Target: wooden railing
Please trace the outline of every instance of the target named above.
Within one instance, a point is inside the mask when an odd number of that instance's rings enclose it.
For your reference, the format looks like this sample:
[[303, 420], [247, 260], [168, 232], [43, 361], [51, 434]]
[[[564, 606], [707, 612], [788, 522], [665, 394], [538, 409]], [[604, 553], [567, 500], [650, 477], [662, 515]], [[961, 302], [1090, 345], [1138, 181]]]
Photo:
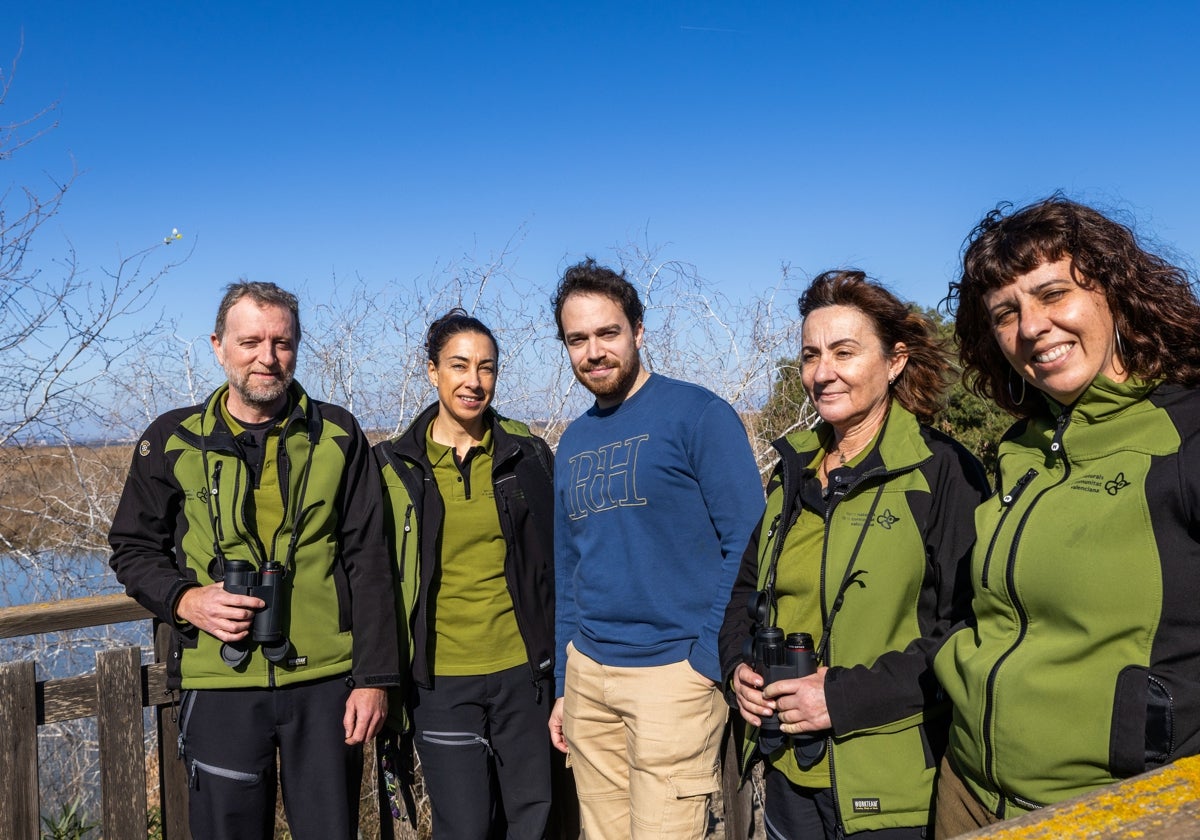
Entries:
[[[38, 681], [33, 661], [0, 663], [0, 837], [13, 840], [37, 840], [40, 836], [37, 729], [39, 725], [88, 717], [97, 718], [102, 813], [99, 827], [105, 840], [143, 840], [147, 835], [147, 789], [143, 718], [143, 708], [154, 707], [157, 730], [162, 837], [167, 840], [189, 837], [186, 816], [186, 779], [181, 761], [173, 760], [178, 731], [166, 686], [164, 658], [169, 630], [161, 627], [156, 639], [156, 664], [142, 665], [140, 648], [133, 646], [97, 652], [95, 674]], [[0, 639], [149, 619], [152, 615], [124, 595], [110, 595], [0, 609]]]

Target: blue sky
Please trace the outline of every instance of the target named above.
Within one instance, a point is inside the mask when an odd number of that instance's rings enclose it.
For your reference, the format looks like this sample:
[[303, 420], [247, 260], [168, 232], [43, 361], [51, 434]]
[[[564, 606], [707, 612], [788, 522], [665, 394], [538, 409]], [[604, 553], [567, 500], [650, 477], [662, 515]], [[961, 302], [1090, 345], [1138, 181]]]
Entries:
[[1196, 163], [1199, 7], [1183, 3], [617, 2], [237, 3], [110, 3], [10, 0], [0, 25], [0, 57], [7, 63], [25, 43], [1, 122], [11, 122], [57, 101], [60, 127], [0, 166], [0, 187], [33, 186], [70, 172], [72, 158], [82, 174], [30, 259], [46, 266], [69, 239], [87, 270], [95, 273], [179, 228], [193, 257], [171, 273], [154, 303], [188, 334], [207, 334], [220, 287], [242, 275], [328, 297], [334, 278], [362, 277], [373, 288], [426, 276], [467, 254], [484, 260], [513, 242], [514, 274], [545, 286], [568, 264], [589, 253], [604, 261], [629, 241], [650, 242], [736, 298], [761, 292], [778, 281], [782, 263], [803, 277], [842, 264], [860, 266], [912, 300], [935, 305], [953, 276], [961, 241], [981, 215], [1002, 199], [1023, 203], [1055, 191], [1129, 213], [1144, 231], [1186, 257], [1200, 254], [1200, 180]]

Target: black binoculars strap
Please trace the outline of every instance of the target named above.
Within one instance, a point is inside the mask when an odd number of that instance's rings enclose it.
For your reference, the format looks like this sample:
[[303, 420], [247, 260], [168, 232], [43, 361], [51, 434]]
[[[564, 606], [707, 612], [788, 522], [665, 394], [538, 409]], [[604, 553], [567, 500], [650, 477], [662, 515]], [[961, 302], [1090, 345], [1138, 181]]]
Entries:
[[845, 594], [851, 583], [855, 581], [862, 572], [855, 572], [854, 567], [867, 533], [874, 519], [876, 509], [884, 489], [884, 482], [881, 481], [861, 530], [854, 549], [849, 559], [845, 572], [834, 599], [832, 606], [825, 620], [822, 630], [822, 636], [816, 654], [817, 662], [824, 662], [828, 667], [827, 654], [830, 634], [834, 620], [843, 603]]

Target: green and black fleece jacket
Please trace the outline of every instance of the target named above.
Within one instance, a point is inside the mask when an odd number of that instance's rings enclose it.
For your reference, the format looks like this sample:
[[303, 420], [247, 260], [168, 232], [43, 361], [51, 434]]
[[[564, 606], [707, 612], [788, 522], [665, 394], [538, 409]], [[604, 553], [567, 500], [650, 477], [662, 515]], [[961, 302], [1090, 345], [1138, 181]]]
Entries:
[[[743, 645], [754, 629], [746, 609], [750, 596], [764, 587], [771, 561], [788, 537], [789, 530], [801, 516], [820, 517], [824, 523], [824, 550], [810, 562], [820, 564], [821, 596], [820, 613], [828, 631], [823, 664], [829, 666], [824, 689], [833, 729], [828, 739], [830, 776], [841, 822], [845, 833], [928, 824], [935, 776], [950, 716], [930, 668], [933, 654], [969, 609], [966, 564], [974, 539], [971, 514], [987, 493], [987, 477], [976, 459], [954, 440], [924, 425], [898, 403], [893, 403], [873, 450], [857, 464], [832, 470], [824, 495], [816, 471], [833, 435], [826, 423], [775, 442], [781, 458], [770, 481], [765, 514], [744, 555], [721, 631], [722, 670], [726, 683], [743, 657]], [[756, 730], [751, 729], [743, 752], [746, 763], [754, 756]], [[784, 632], [809, 631], [818, 640], [821, 628], [782, 628]]]
[[[542, 681], [553, 674], [554, 649], [553, 456], [545, 441], [531, 433], [527, 426], [488, 409], [484, 419], [493, 433], [493, 463], [492, 486], [506, 547], [505, 574], [517, 624], [527, 652], [531, 682], [540, 692]], [[439, 576], [440, 540], [445, 510], [426, 450], [426, 431], [439, 411], [436, 403], [426, 408], [399, 437], [378, 444], [373, 451], [382, 476], [386, 529], [390, 539], [401, 627], [403, 654], [407, 654], [407, 675], [422, 687], [431, 688], [434, 628], [432, 592]], [[393, 720], [400, 707], [393, 703]]]
[[[221, 410], [228, 386], [222, 386], [204, 404], [170, 411], [154, 421], [140, 438], [110, 532], [111, 566], [131, 596], [175, 630], [168, 668], [169, 685], [189, 689], [285, 686], [345, 674], [356, 687], [385, 687], [399, 684], [399, 661], [391, 571], [384, 535], [380, 485], [365, 435], [346, 409], [309, 399], [297, 383], [290, 389], [290, 409], [282, 424], [276, 464], [283, 516], [276, 533], [259, 533], [254, 524], [254, 476], [243, 453], [245, 441], [231, 432]], [[251, 562], [258, 568], [268, 559], [285, 564], [283, 628], [292, 645], [286, 660], [271, 664], [253, 644], [245, 662], [233, 669], [222, 661], [219, 640], [177, 620], [174, 610], [184, 589], [212, 583], [224, 574], [216, 555]]]
[[978, 538], [972, 562], [974, 623], [957, 631], [938, 654], [934, 667], [955, 707], [949, 754], [955, 769], [985, 806], [1004, 817], [1069, 798], [1200, 751], [1200, 390], [1131, 379], [1119, 385], [1101, 376], [1067, 409], [1047, 401], [1036, 417], [1016, 423], [999, 446], [999, 492], [976, 511]]

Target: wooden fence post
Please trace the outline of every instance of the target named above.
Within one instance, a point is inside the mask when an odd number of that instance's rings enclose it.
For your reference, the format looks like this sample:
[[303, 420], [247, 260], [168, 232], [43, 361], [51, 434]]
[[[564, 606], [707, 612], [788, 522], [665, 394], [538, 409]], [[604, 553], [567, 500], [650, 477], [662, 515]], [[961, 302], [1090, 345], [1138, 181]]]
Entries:
[[[158, 762], [162, 836], [163, 840], [191, 840], [188, 823], [187, 775], [185, 765], [178, 757], [178, 741], [179, 735], [178, 702], [156, 706], [155, 712], [158, 746]], [[168, 663], [172, 630], [168, 625], [156, 621], [154, 634], [156, 662]]]
[[99, 752], [101, 757], [102, 832], [106, 840], [143, 840], [146, 836], [147, 799], [146, 794], [145, 749], [143, 741], [141, 655], [139, 647], [128, 647], [98, 653], [96, 659], [96, 688]]
[[39, 810], [36, 683], [35, 664], [32, 660], [0, 664], [0, 836], [14, 840], [39, 840]]

